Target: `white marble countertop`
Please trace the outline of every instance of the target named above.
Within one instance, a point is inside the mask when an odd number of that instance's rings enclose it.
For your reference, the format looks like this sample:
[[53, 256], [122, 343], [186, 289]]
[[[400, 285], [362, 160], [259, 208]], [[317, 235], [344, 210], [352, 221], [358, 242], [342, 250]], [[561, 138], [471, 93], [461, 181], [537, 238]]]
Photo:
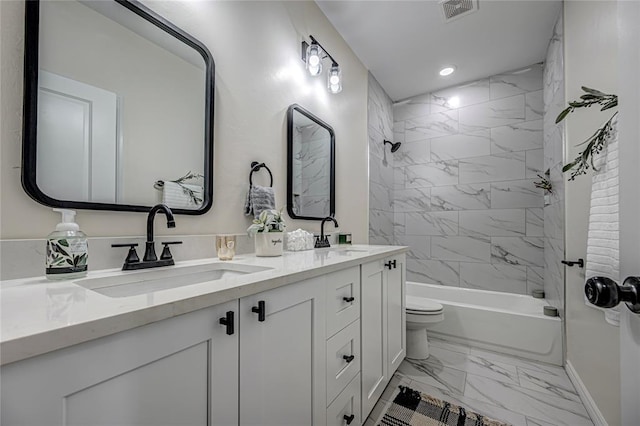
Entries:
[[[406, 252], [409, 248], [397, 246], [342, 245], [333, 248], [296, 252], [286, 252], [280, 257], [257, 257], [253, 255], [241, 255], [224, 264], [239, 264], [260, 266], [272, 268], [264, 271], [127, 297], [110, 297], [82, 287], [74, 282], [80, 280], [51, 281], [41, 277], [4, 281], [0, 283], [0, 365], [6, 364], [186, 313], [363, 263]], [[91, 272], [82, 279], [118, 276], [220, 262], [215, 258], [180, 262], [170, 267], [124, 272], [114, 269]]]

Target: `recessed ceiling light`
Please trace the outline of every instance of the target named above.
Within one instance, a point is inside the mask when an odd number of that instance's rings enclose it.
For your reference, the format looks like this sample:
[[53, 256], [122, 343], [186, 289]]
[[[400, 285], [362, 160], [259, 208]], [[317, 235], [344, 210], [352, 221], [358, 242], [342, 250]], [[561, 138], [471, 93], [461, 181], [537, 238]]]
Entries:
[[442, 68], [439, 72], [439, 74], [442, 76], [446, 76], [450, 75], [455, 71], [455, 67], [453, 66], [449, 66]]

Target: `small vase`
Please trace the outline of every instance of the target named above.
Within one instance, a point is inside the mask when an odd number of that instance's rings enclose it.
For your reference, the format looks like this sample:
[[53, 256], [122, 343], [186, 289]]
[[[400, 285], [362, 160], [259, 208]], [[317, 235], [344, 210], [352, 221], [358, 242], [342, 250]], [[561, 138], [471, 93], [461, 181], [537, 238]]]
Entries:
[[267, 257], [282, 256], [283, 251], [284, 232], [258, 232], [254, 238], [256, 256], [263, 257]]

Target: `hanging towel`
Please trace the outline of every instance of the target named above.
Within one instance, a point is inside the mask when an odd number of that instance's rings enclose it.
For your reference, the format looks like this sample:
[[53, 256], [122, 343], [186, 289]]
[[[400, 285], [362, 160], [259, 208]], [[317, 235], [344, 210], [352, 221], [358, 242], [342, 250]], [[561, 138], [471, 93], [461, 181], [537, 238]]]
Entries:
[[[585, 278], [588, 279], [595, 276], [605, 276], [619, 283], [619, 214], [618, 143], [617, 116], [612, 121], [612, 128], [605, 148], [594, 160], [595, 169], [592, 178], [592, 187], [588, 234]], [[613, 325], [619, 325], [619, 308], [610, 309], [603, 309], [606, 321]], [[588, 306], [599, 309], [593, 305], [586, 301]]]
[[245, 215], [252, 215], [257, 218], [262, 211], [271, 209], [275, 209], [275, 193], [273, 187], [264, 187], [256, 185], [250, 185], [245, 205]]
[[[171, 208], [177, 208], [194, 210], [199, 208], [202, 204], [203, 194], [203, 190], [202, 186], [190, 184], [180, 184], [170, 181], [165, 181], [162, 187], [163, 193], [162, 202]], [[191, 195], [190, 190], [194, 196], [201, 201], [195, 201]]]

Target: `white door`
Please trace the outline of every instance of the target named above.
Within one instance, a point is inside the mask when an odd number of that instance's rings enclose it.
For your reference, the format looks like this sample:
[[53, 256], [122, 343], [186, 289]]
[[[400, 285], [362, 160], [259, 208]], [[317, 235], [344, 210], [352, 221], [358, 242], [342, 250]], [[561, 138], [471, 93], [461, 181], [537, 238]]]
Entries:
[[362, 411], [362, 418], [366, 419], [383, 392], [386, 385], [389, 381], [388, 368], [387, 335], [387, 301], [386, 278], [383, 259], [361, 265], [361, 343]]
[[326, 425], [325, 351], [325, 282], [323, 278], [316, 278], [264, 292], [240, 299], [240, 424], [247, 426], [287, 426]]
[[391, 268], [386, 270], [387, 304], [387, 322], [388, 374], [391, 377], [398, 368], [405, 357], [406, 351], [406, 330], [405, 326], [406, 322], [405, 305], [405, 255], [398, 255], [391, 259]]
[[55, 199], [115, 203], [117, 183], [117, 94], [83, 83], [41, 70], [39, 74], [37, 176], [37, 184], [42, 192]]
[[[619, 94], [620, 100], [619, 140], [620, 212], [620, 275], [622, 279], [633, 276], [640, 277], [640, 25], [640, 1], [618, 1], [620, 37], [619, 49], [620, 65]], [[633, 313], [625, 307], [621, 307], [621, 318], [620, 322], [622, 425], [640, 425], [640, 314]]]

